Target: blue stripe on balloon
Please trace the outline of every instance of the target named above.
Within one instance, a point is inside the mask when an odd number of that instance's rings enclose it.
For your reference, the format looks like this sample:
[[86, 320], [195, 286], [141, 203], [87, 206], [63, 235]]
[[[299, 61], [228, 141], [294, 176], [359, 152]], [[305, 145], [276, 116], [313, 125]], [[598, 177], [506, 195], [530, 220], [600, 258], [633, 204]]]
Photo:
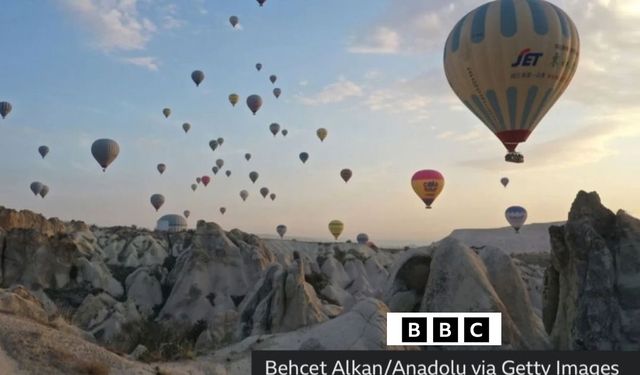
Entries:
[[534, 101], [537, 95], [538, 91], [538, 86], [531, 86], [528, 91], [528, 92], [523, 113], [521, 120], [520, 129], [527, 129], [527, 125], [528, 125], [527, 121]]
[[496, 126], [493, 121], [491, 116], [490, 115], [488, 110], [477, 95], [472, 95], [472, 98], [473, 102], [477, 108], [483, 115], [487, 120], [485, 123], [486, 124], [495, 131], [496, 130]]
[[463, 100], [463, 102], [468, 109], [479, 119], [484, 123], [487, 124], [488, 119], [487, 119], [468, 101], [467, 100]]
[[553, 90], [552, 88], [549, 88], [545, 93], [537, 109], [534, 117], [533, 118], [534, 121], [537, 120], [547, 101], [550, 95]]
[[544, 35], [547, 34], [549, 27], [548, 22], [542, 2], [543, 1], [537, 0], [527, 0], [527, 2], [531, 11], [534, 27], [535, 32], [540, 35]]
[[507, 89], [506, 93], [510, 120], [510, 129], [516, 129], [516, 120], [517, 98], [517, 88], [512, 86]]
[[565, 38], [569, 38], [570, 36], [571, 31], [569, 25], [566, 14], [553, 4], [550, 4], [556, 13], [559, 19], [561, 27], [562, 33]]
[[502, 0], [500, 3], [501, 10], [500, 11], [501, 27], [501, 31], [502, 35], [506, 37], [510, 37], [514, 36], [517, 32], [517, 26], [516, 11], [515, 6], [513, 0]]
[[500, 106], [498, 101], [497, 96], [494, 90], [487, 90], [486, 95], [498, 120], [500, 127], [501, 130], [507, 130], [505, 126], [504, 120]]
[[467, 17], [467, 15], [465, 15], [456, 25], [452, 33], [451, 48], [451, 52], [455, 52], [459, 49], [460, 43], [461, 34], [461, 30]]
[[491, 3], [487, 3], [477, 9], [473, 17], [471, 29], [471, 41], [476, 44], [482, 42], [485, 36], [485, 27], [487, 10], [490, 4]]

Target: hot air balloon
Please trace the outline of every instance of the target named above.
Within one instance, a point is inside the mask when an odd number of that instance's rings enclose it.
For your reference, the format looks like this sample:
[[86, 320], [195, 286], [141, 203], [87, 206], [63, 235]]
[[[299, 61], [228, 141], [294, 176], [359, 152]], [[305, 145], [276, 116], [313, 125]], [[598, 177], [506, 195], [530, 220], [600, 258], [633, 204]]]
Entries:
[[259, 4], [261, 8], [263, 5], [266, 1], [267, 0], [257, 0], [257, 1]]
[[164, 108], [162, 111], [162, 112], [166, 119], [167, 118], [169, 117], [171, 113], [171, 109], [169, 108]]
[[509, 183], [509, 179], [506, 177], [502, 177], [500, 181], [502, 185], [506, 188]]
[[231, 172], [230, 170], [226, 170], [225, 173], [226, 176], [229, 177], [231, 176]]
[[201, 182], [201, 177], [196, 177], [196, 181], [199, 185]]
[[420, 199], [426, 204], [426, 208], [430, 209], [433, 202], [442, 191], [445, 183], [444, 178], [438, 171], [432, 170], [420, 170], [413, 175], [411, 182], [413, 189]]
[[247, 105], [253, 114], [255, 115], [257, 111], [261, 108], [262, 104], [262, 98], [258, 95], [253, 94], [255, 95], [250, 95], [246, 100]]
[[316, 132], [317, 135], [319, 139], [320, 139], [322, 143], [327, 136], [328, 134], [328, 131], [324, 128], [319, 128]]
[[337, 240], [340, 235], [343, 231], [344, 227], [344, 224], [339, 220], [333, 220], [329, 223], [328, 227], [330, 232], [334, 237]]
[[341, 178], [347, 183], [350, 179], [352, 176], [352, 171], [349, 169], [345, 169], [342, 169], [340, 173]]
[[275, 193], [272, 193], [270, 194], [270, 198], [273, 202], [276, 198], [276, 194]]
[[309, 157], [309, 154], [306, 152], [301, 152], [299, 155], [300, 160], [305, 164]]
[[558, 7], [542, 0], [496, 0], [476, 8], [457, 23], [448, 37], [444, 51], [444, 69], [450, 86], [463, 103], [494, 133], [507, 149], [506, 161], [522, 163], [525, 158], [515, 150], [519, 143], [525, 142], [531, 133], [568, 86], [576, 70], [579, 56], [579, 38], [577, 30], [571, 19]]
[[360, 244], [367, 244], [368, 241], [369, 243], [369, 238], [367, 234], [365, 233], [359, 233], [356, 238], [357, 242]]
[[50, 151], [48, 146], [44, 145], [40, 146], [39, 145], [38, 151], [42, 158], [44, 159], [45, 157], [49, 152]]
[[218, 146], [218, 142], [215, 140], [211, 140], [209, 143], [210, 149], [211, 147], [212, 151], [215, 151], [216, 150]]
[[185, 210], [183, 213], [185, 218], [188, 218], [190, 216], [190, 212], [189, 210]]
[[220, 137], [218, 138], [216, 139], [218, 140], [216, 140], [219, 146], [222, 146], [224, 142], [224, 138]]
[[150, 201], [153, 207], [158, 211], [160, 207], [164, 204], [165, 200], [165, 198], [163, 195], [159, 194], [154, 194], [150, 197]]
[[287, 228], [287, 226], [281, 224], [276, 227], [276, 232], [279, 234], [280, 238], [284, 238], [282, 237], [286, 234]]
[[245, 153], [245, 158], [248, 162], [251, 158], [251, 154], [249, 153]]
[[203, 183], [205, 187], [210, 183], [211, 179], [210, 177], [206, 175], [201, 178], [202, 182]]
[[280, 129], [280, 125], [276, 123], [272, 123], [269, 128], [270, 132], [272, 133], [274, 137], [276, 136]]
[[205, 76], [203, 72], [199, 70], [196, 70], [192, 72], [191, 77], [196, 86], [199, 86], [203, 80], [204, 80]]
[[229, 19], [230, 24], [235, 28], [239, 21], [238, 17], [236, 16], [231, 16]]
[[281, 131], [282, 135], [286, 137], [288, 133], [288, 130], [286, 129], [284, 129]]
[[195, 191], [197, 189], [197, 185], [196, 184], [192, 184], [191, 187], [192, 191]]
[[222, 159], [217, 159], [215, 162], [216, 166], [218, 166], [218, 168], [222, 168], [224, 164], [224, 160]]
[[260, 194], [264, 197], [262, 198], [266, 198], [266, 197], [269, 193], [269, 189], [265, 187], [262, 187], [260, 190]]
[[12, 105], [9, 102], [3, 101], [1, 102], [0, 103], [0, 116], [4, 119], [10, 113], [12, 109]]
[[47, 195], [49, 191], [49, 187], [47, 185], [43, 185], [41, 191], [40, 189], [39, 195], [44, 199], [46, 195]]
[[183, 123], [182, 127], [185, 133], [186, 133], [190, 130], [191, 126], [189, 123]]
[[259, 71], [262, 69], [262, 65], [261, 63], [257, 63], [255, 66], [258, 72]]
[[518, 233], [520, 229], [524, 224], [527, 218], [527, 213], [526, 209], [520, 206], [512, 206], [507, 208], [505, 212], [505, 216], [510, 225], [515, 229], [516, 233]]
[[36, 196], [39, 195], [44, 185], [40, 182], [36, 181], [30, 184], [30, 188], [31, 190]]
[[214, 175], [217, 175], [218, 170], [219, 172], [219, 167], [215, 166], [212, 167], [212, 173], [213, 171]]
[[272, 84], [276, 84], [275, 83], [277, 79], [277, 76], [276, 75], [272, 75], [269, 77], [269, 81], [270, 80]]
[[220, 207], [219, 210], [222, 215], [224, 215], [226, 211], [226, 208], [224, 207]]
[[249, 177], [253, 184], [254, 183], [255, 183], [259, 176], [259, 174], [257, 172], [253, 171], [251, 173], [250, 171]]
[[235, 94], [230, 94], [228, 98], [230, 103], [233, 105], [231, 106], [235, 106], [239, 100], [239, 95]]
[[162, 163], [161, 163], [157, 165], [157, 169], [161, 175], [163, 174], [166, 169], [166, 165]]
[[279, 88], [274, 88], [273, 91], [274, 96], [278, 99], [281, 94], [281, 89]]
[[246, 200], [249, 195], [248, 191], [244, 190], [240, 191], [240, 197], [241, 197], [243, 201], [247, 201]]
[[108, 166], [116, 159], [119, 153], [119, 147], [118, 143], [113, 140], [109, 139], [98, 139], [92, 144], [91, 151], [93, 156], [102, 168], [104, 172]]

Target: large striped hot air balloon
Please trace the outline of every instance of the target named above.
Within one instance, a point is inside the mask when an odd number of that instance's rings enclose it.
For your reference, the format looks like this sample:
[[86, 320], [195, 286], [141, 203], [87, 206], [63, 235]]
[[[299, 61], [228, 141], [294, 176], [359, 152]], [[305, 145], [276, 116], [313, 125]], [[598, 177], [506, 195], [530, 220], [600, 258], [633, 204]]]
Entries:
[[568, 86], [576, 70], [579, 57], [579, 37], [576, 27], [567, 14], [554, 5], [542, 0], [496, 0], [474, 9], [457, 23], [447, 39], [444, 52], [444, 67], [447, 78], [453, 90], [460, 99], [500, 140], [509, 152], [504, 159], [511, 162], [523, 162], [523, 156], [515, 151], [518, 144], [526, 141], [530, 134]]
[[507, 208], [505, 212], [505, 216], [510, 225], [515, 229], [517, 234], [526, 221], [527, 217], [527, 213], [526, 209], [520, 206], [512, 206]]
[[433, 170], [420, 170], [413, 175], [411, 182], [413, 189], [418, 196], [425, 204], [426, 208], [430, 209], [431, 205], [444, 188], [444, 178], [440, 172]]

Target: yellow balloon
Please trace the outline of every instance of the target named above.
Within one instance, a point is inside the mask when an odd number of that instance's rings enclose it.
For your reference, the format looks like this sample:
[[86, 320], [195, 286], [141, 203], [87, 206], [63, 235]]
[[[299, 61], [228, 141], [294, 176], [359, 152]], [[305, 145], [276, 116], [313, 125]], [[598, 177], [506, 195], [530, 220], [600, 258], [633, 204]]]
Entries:
[[452, 89], [464, 104], [496, 135], [508, 150], [507, 161], [523, 162], [522, 155], [515, 152], [517, 145], [526, 141], [531, 133], [568, 86], [576, 70], [580, 52], [578, 31], [570, 18], [560, 8], [543, 0], [495, 0], [479, 7], [469, 13], [455, 25], [446, 42], [444, 53], [444, 67], [446, 76]]
[[318, 137], [321, 141], [325, 141], [324, 140], [327, 136], [328, 135], [328, 131], [324, 128], [319, 128], [316, 133]]
[[334, 237], [337, 240], [340, 235], [343, 231], [344, 227], [344, 224], [339, 220], [333, 220], [329, 223], [328, 227], [330, 232]]
[[239, 100], [239, 95], [235, 94], [230, 94], [229, 97], [229, 102], [233, 105], [231, 106], [235, 106], [236, 104]]

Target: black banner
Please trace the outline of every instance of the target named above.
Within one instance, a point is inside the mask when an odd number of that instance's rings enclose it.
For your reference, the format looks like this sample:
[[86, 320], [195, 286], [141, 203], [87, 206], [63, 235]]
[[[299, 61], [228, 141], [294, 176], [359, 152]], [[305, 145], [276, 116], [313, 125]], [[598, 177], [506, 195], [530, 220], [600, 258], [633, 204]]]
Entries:
[[636, 375], [640, 374], [640, 354], [636, 352], [620, 352], [536, 351], [466, 351], [256, 351], [252, 352], [252, 375]]

